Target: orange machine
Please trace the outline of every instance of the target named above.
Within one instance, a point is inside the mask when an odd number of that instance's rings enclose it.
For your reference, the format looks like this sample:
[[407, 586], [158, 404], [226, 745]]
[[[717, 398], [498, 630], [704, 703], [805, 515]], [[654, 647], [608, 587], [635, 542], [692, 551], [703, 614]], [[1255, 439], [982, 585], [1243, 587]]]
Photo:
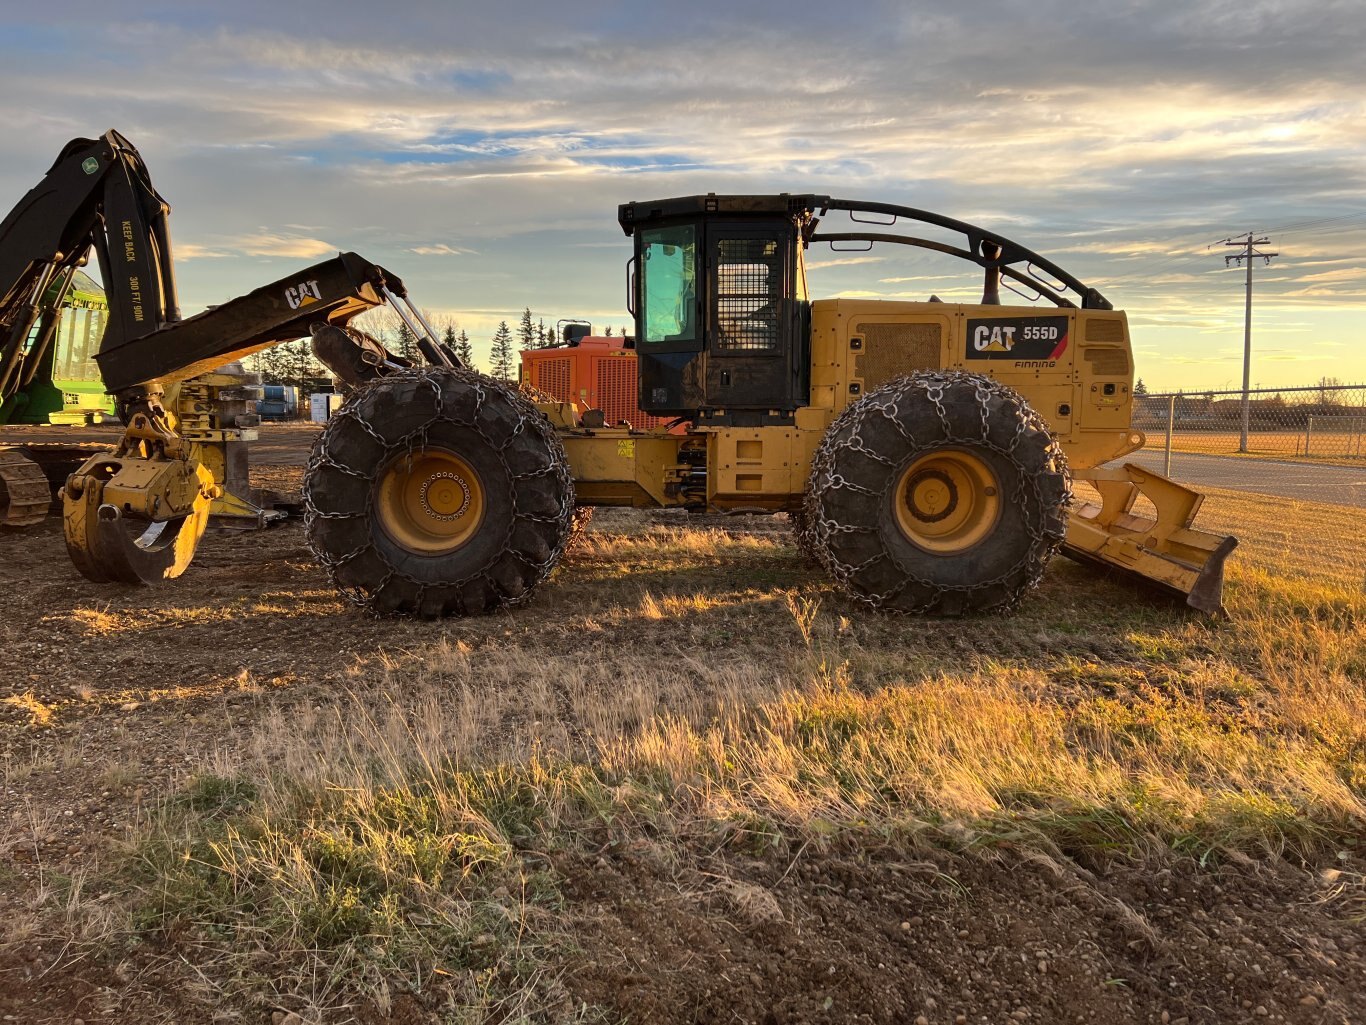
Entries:
[[606, 425], [616, 425], [626, 420], [634, 429], [650, 430], [667, 423], [669, 419], [641, 412], [638, 405], [638, 370], [635, 350], [626, 348], [624, 338], [585, 335], [568, 344], [547, 349], [525, 350], [521, 352], [523, 381], [563, 402], [573, 403], [580, 415], [590, 409], [602, 410]]

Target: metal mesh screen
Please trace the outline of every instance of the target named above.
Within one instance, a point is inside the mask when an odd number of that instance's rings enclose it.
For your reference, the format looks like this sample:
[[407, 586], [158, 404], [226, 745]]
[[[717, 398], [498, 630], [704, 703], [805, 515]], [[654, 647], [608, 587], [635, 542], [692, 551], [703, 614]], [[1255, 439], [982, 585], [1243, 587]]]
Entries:
[[782, 270], [779, 264], [781, 248], [774, 239], [719, 239], [716, 243], [718, 350], [736, 352], [777, 350], [779, 343], [779, 313], [782, 284]]
[[908, 324], [889, 324], [861, 323], [856, 326], [856, 332], [864, 337], [864, 350], [857, 355], [855, 362], [855, 375], [862, 379], [865, 387], [871, 388], [915, 370], [939, 367], [941, 362], [941, 327], [934, 323]]
[[1086, 342], [1101, 342], [1122, 343], [1125, 339], [1123, 322], [1116, 318], [1093, 318], [1088, 319], [1086, 323], [1085, 338]]
[[[1316, 387], [1250, 390], [1245, 404], [1242, 391], [1219, 391], [1134, 395], [1133, 426], [1147, 434], [1147, 450], [1173, 454], [1173, 471], [1179, 478], [1186, 453], [1203, 457], [1234, 455], [1267, 457], [1267, 463], [1241, 458], [1226, 465], [1229, 481], [1260, 473], [1285, 477], [1297, 472], [1291, 463], [1360, 465], [1366, 458], [1366, 386], [1347, 386], [1324, 383]], [[1303, 488], [1294, 492], [1315, 501], [1319, 480], [1366, 494], [1358, 472], [1348, 480], [1336, 481], [1331, 474], [1309, 475]]]
[[597, 406], [603, 411], [606, 423], [611, 426], [625, 420], [638, 429], [647, 429], [656, 425], [661, 419], [641, 413], [637, 405], [637, 361], [633, 358], [625, 357], [601, 358], [596, 361], [596, 392]]
[[1121, 348], [1093, 347], [1085, 349], [1085, 360], [1090, 366], [1093, 373], [1098, 376], [1126, 376], [1130, 370], [1127, 352]]

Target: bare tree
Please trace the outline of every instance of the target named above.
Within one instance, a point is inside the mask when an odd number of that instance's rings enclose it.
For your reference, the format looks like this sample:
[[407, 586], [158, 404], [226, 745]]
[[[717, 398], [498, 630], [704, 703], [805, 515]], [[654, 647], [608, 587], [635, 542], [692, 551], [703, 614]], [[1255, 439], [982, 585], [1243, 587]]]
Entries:
[[1338, 378], [1325, 376], [1321, 378], [1317, 385], [1318, 389], [1317, 402], [1324, 405], [1335, 403], [1338, 397], [1337, 389], [1342, 387], [1342, 383]]

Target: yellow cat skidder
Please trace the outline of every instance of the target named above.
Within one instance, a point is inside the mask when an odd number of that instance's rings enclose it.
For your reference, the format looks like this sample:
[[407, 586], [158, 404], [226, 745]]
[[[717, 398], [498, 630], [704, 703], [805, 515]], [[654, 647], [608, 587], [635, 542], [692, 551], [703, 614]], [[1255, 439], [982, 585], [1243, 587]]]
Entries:
[[[343, 589], [375, 609], [433, 615], [478, 611], [521, 600], [550, 571], [564, 544], [574, 504], [790, 513], [801, 545], [855, 596], [881, 609], [950, 614], [1012, 605], [1035, 585], [1055, 551], [1145, 577], [1208, 611], [1220, 608], [1223, 562], [1237, 542], [1192, 528], [1201, 496], [1142, 468], [1102, 466], [1144, 444], [1130, 426], [1132, 366], [1126, 319], [1100, 295], [1042, 257], [984, 229], [922, 211], [815, 196], [705, 196], [622, 205], [619, 222], [636, 243], [629, 284], [641, 411], [675, 420], [649, 432], [578, 412], [570, 401], [529, 403], [468, 370], [424, 368], [373, 376], [322, 434], [306, 479], [309, 543]], [[950, 253], [984, 267], [987, 284], [978, 304], [807, 299], [802, 254], [813, 242], [902, 242]], [[832, 210], [881, 219], [884, 228], [906, 219], [964, 234], [964, 248], [883, 230], [821, 233], [818, 222]], [[999, 305], [1002, 277], [1033, 286], [1053, 307]], [[1070, 507], [1072, 479], [1092, 482], [1103, 500]], [[1154, 518], [1134, 513], [1141, 494], [1157, 509]]]

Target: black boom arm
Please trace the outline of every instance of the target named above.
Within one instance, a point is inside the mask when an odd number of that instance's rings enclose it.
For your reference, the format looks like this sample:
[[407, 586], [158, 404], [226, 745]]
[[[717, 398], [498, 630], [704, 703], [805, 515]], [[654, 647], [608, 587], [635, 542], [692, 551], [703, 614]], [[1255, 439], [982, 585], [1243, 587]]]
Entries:
[[25, 370], [41, 359], [53, 332], [44, 329], [37, 343], [26, 349], [29, 335], [44, 306], [60, 306], [74, 272], [95, 248], [109, 303], [106, 343], [141, 336], [180, 319], [172, 267], [167, 218], [169, 207], [153, 187], [147, 169], [133, 145], [112, 129], [99, 139], [75, 139], [66, 145], [46, 175], [0, 223], [0, 400], [10, 395], [28, 375]]
[[[444, 350], [398, 278], [353, 253], [345, 253], [185, 320], [178, 309], [168, 226], [169, 205], [158, 195], [137, 149], [113, 129], [97, 140], [77, 139], [67, 144], [43, 180], [0, 222], [0, 402], [27, 384], [51, 343], [56, 316], [76, 270], [95, 250], [109, 306], [107, 325], [96, 357], [106, 389], [115, 395], [148, 382], [181, 380], [280, 342], [308, 336], [322, 326], [344, 327], [354, 315], [389, 300], [411, 328], [426, 359], [450, 365], [455, 358]], [[393, 362], [382, 351], [378, 366]]]

